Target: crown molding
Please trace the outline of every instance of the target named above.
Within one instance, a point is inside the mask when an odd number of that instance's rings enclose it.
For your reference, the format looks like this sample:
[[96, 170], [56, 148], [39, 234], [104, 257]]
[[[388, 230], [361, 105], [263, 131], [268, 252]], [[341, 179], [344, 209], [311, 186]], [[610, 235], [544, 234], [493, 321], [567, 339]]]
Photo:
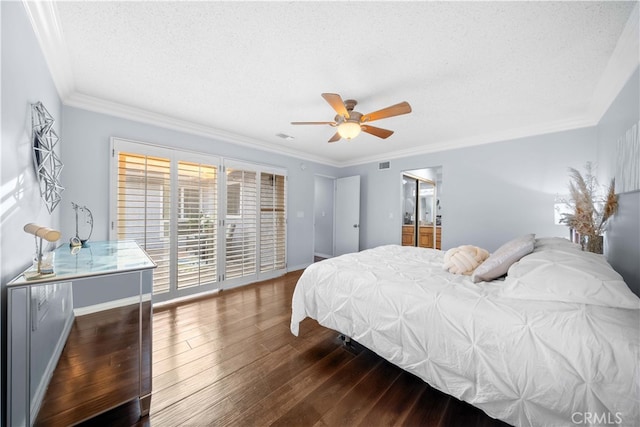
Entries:
[[574, 119], [552, 122], [514, 129], [470, 137], [451, 140], [445, 140], [435, 144], [430, 144], [412, 149], [394, 151], [383, 155], [379, 155], [362, 158], [352, 162], [346, 162], [340, 163], [339, 167], [346, 167], [410, 157], [414, 156], [446, 151], [517, 139], [595, 126], [597, 122], [582, 118], [574, 118]]
[[640, 64], [640, 57], [639, 4], [637, 1], [623, 30], [610, 59], [600, 80], [594, 92], [588, 111], [588, 116], [591, 121], [599, 122], [629, 79], [636, 69]]
[[172, 117], [78, 93], [74, 93], [64, 101], [64, 105], [98, 113], [112, 116], [213, 139], [223, 142], [230, 143], [277, 154], [287, 155], [299, 159], [339, 168], [355, 166], [382, 161], [433, 153], [479, 145], [589, 127], [597, 125], [598, 121], [581, 118], [552, 122], [465, 138], [450, 140], [445, 140], [435, 144], [430, 144], [415, 148], [395, 151], [384, 154], [365, 157], [350, 161], [335, 161], [329, 158], [311, 155], [305, 152], [284, 147], [276, 147], [263, 141]]
[[340, 164], [323, 157], [314, 156], [304, 152], [279, 146], [277, 147], [260, 140], [217, 129], [211, 127], [129, 106], [74, 92], [63, 101], [64, 105], [103, 114], [152, 125], [171, 130], [187, 133], [238, 145], [273, 153], [287, 155], [299, 159], [336, 167]]
[[59, 96], [63, 101], [74, 92], [74, 86], [73, 74], [70, 63], [70, 58], [60, 24], [56, 7], [54, 1], [31, 1], [23, 0], [23, 4], [50, 71], [55, 86]]
[[589, 127], [597, 125], [599, 118], [595, 121], [583, 118], [577, 118], [497, 132], [488, 134], [452, 140], [445, 140], [435, 144], [430, 144], [412, 149], [394, 151], [385, 154], [366, 157], [351, 161], [335, 161], [324, 157], [314, 156], [302, 151], [289, 149], [284, 147], [275, 147], [263, 141], [183, 120], [112, 102], [82, 94], [74, 93], [64, 101], [64, 105], [103, 114], [152, 125], [176, 131], [183, 132], [264, 151], [279, 154], [287, 155], [297, 159], [304, 160], [339, 168], [354, 166], [382, 161], [433, 153], [479, 145]]

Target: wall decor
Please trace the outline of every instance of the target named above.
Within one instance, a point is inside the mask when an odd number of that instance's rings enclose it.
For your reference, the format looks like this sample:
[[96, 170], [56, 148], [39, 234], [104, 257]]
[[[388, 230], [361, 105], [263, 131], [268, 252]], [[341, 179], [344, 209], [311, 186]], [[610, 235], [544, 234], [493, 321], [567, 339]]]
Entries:
[[40, 194], [44, 201], [48, 211], [51, 214], [61, 200], [61, 194], [64, 190], [60, 182], [60, 176], [63, 166], [63, 164], [54, 149], [60, 140], [53, 127], [55, 120], [40, 101], [32, 105], [32, 142], [34, 165], [37, 178], [40, 184]]
[[638, 159], [640, 159], [640, 122], [628, 129], [624, 136], [620, 137], [617, 142], [616, 159], [616, 186], [619, 193], [625, 193], [640, 190], [640, 163]]

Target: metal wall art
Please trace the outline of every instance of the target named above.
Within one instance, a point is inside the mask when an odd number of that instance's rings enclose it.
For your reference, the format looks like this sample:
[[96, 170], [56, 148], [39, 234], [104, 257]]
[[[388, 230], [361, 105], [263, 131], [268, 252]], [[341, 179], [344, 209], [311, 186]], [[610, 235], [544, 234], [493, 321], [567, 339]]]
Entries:
[[[79, 243], [83, 247], [88, 247], [87, 241], [90, 239], [93, 229], [93, 216], [91, 211], [85, 206], [80, 206], [72, 201], [71, 204], [75, 212], [75, 216], [76, 232], [75, 236], [71, 240], [71, 246], [75, 246]], [[83, 214], [84, 217], [81, 223], [79, 220], [79, 211]], [[80, 237], [81, 232], [86, 238]]]
[[53, 127], [55, 121], [40, 101], [32, 105], [32, 142], [34, 163], [36, 175], [40, 183], [40, 192], [41, 196], [45, 202], [48, 212], [52, 213], [61, 200], [61, 194], [64, 190], [59, 179], [63, 167], [63, 163], [55, 152], [55, 148], [59, 139]]

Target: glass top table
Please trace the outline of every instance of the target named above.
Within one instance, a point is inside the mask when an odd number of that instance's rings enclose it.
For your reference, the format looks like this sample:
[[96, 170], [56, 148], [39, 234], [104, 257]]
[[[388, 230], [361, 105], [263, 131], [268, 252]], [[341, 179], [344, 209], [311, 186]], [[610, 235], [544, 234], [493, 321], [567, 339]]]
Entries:
[[54, 250], [54, 274], [37, 275], [36, 267], [30, 268], [10, 282], [8, 286], [26, 285], [65, 280], [70, 280], [95, 276], [139, 270], [152, 269], [157, 266], [146, 253], [135, 241], [127, 240], [105, 241], [89, 242], [87, 247], [80, 247], [72, 248], [68, 244], [64, 244]]

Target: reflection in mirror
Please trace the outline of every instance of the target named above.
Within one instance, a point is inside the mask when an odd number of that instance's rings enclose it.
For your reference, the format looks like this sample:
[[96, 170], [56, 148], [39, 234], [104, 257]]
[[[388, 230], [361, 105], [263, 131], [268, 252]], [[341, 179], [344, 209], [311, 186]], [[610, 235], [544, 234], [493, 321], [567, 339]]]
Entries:
[[427, 248], [441, 249], [442, 221], [442, 206], [440, 202], [442, 183], [442, 167], [437, 167], [406, 171], [402, 173], [402, 245], [426, 247]]
[[59, 360], [50, 381], [36, 419], [35, 425], [72, 425], [83, 420], [92, 414], [102, 412], [137, 397], [139, 392], [140, 367], [139, 362], [139, 338], [140, 304], [131, 304], [76, 317]]

